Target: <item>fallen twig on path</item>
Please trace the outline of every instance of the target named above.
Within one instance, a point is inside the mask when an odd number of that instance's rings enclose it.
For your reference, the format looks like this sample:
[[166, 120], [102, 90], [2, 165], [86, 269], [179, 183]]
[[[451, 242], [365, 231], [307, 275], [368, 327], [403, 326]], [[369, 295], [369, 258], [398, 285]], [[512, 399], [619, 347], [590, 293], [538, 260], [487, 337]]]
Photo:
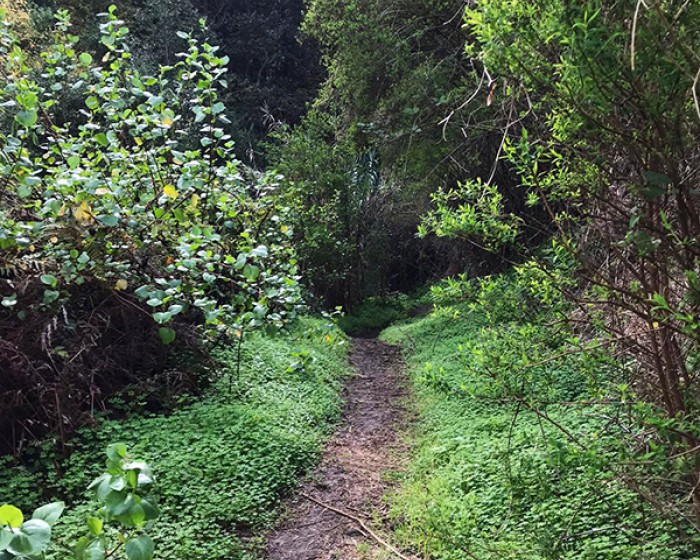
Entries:
[[412, 560], [404, 555], [389, 543], [384, 540], [371, 529], [367, 525], [363, 520], [347, 512], [334, 507], [319, 500], [307, 494], [302, 492], [301, 496], [311, 501], [324, 508], [334, 512], [355, 522], [376, 541], [398, 557], [403, 560]]

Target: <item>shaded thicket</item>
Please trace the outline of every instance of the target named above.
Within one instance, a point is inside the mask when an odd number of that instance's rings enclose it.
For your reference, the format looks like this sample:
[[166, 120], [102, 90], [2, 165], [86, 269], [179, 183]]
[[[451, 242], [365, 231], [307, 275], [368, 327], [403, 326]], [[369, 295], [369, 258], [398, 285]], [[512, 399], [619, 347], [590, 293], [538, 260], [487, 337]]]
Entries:
[[[629, 455], [620, 468], [622, 480], [680, 526], [700, 524], [698, 433], [696, 422], [699, 401], [697, 382], [700, 346], [698, 335], [700, 252], [700, 209], [697, 192], [699, 113], [697, 99], [700, 34], [697, 6], [687, 2], [543, 2], [537, 7], [509, 2], [476, 3], [465, 11], [471, 38], [467, 49], [491, 74], [481, 93], [493, 92], [493, 102], [502, 106], [502, 164], [512, 166], [517, 175], [516, 189], [531, 208], [539, 208], [547, 218], [540, 224], [506, 211], [503, 201], [515, 187], [486, 175], [436, 199], [436, 211], [426, 220], [427, 229], [439, 235], [484, 239], [495, 247], [507, 244], [535, 258], [545, 273], [552, 269], [526, 246], [530, 231], [544, 229], [553, 236], [559, 252], [573, 260], [577, 285], [559, 285], [575, 310], [564, 319], [575, 332], [602, 339], [620, 361], [620, 385], [607, 387], [606, 392], [634, 402], [634, 413], [611, 420]], [[654, 477], [654, 468], [665, 474]]]
[[[311, 112], [297, 129], [279, 132], [270, 159], [288, 178], [285, 188], [294, 202], [301, 263], [313, 291], [331, 304], [353, 305], [366, 296], [392, 290], [409, 290], [428, 279], [469, 269], [472, 275], [498, 269], [502, 261], [470, 242], [449, 242], [436, 238], [421, 240], [414, 235], [421, 217], [430, 207], [430, 195], [438, 189], [456, 187], [464, 178], [488, 172], [496, 159], [502, 134], [496, 114], [491, 124], [482, 118], [479, 131], [465, 125], [476, 117], [459, 110], [483, 76], [483, 67], [464, 53], [466, 35], [462, 27], [462, 3], [452, 0], [437, 2], [392, 2], [318, 0], [310, 3], [302, 30], [320, 43], [328, 76]], [[506, 166], [494, 169], [500, 180], [509, 181], [513, 173]], [[519, 212], [527, 209], [515, 193], [507, 202]], [[476, 116], [489, 111], [481, 98], [483, 109], [475, 109]], [[324, 239], [320, 224], [330, 233]]]
[[[182, 356], [175, 361], [171, 355], [171, 348], [163, 344], [147, 313], [100, 285], [86, 284], [71, 294], [70, 302], [57, 313], [30, 313], [21, 322], [11, 313], [4, 310], [0, 314], [0, 426], [0, 453], [20, 453], [34, 441], [53, 435], [62, 446], [76, 428], [93, 422], [96, 414], [112, 409], [110, 401], [126, 391], [132, 395], [139, 395], [138, 401], [152, 410], [162, 409], [175, 395], [196, 390], [201, 382], [201, 373], [191, 367], [182, 367]], [[183, 354], [190, 345], [190, 351], [201, 359], [205, 356], [193, 331], [189, 332], [185, 324], [179, 330]], [[43, 290], [36, 286], [24, 293], [29, 297]], [[14, 275], [13, 283], [20, 279]]]

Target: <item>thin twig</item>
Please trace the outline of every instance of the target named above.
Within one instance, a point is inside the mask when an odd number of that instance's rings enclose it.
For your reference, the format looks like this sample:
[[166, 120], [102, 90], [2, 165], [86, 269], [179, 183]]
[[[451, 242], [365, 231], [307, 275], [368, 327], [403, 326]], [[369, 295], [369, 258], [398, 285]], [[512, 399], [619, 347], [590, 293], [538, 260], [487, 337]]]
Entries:
[[695, 76], [693, 83], [692, 89], [692, 93], [697, 114], [700, 120], [700, 100], [698, 97], [698, 92], [697, 87], [700, 80], [700, 71], [699, 69]]
[[361, 528], [379, 543], [402, 560], [412, 560], [404, 555], [392, 545], [384, 540], [371, 529], [367, 525], [363, 520], [347, 512], [334, 507], [323, 502], [305, 493], [301, 493], [301, 496], [312, 502], [313, 502], [322, 507], [351, 520], [358, 524]]

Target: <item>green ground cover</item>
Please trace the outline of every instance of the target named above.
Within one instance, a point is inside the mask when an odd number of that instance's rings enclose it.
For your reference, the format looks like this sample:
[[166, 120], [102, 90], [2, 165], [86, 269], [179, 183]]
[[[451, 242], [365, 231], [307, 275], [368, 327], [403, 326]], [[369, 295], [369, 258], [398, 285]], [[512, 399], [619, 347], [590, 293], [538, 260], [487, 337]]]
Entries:
[[[615, 410], [604, 406], [589, 408], [569, 404], [542, 406], [542, 402], [582, 401], [614, 377], [614, 369], [604, 362], [593, 362], [581, 356], [570, 356], [533, 368], [531, 364], [564, 348], [564, 341], [546, 324], [554, 318], [545, 313], [537, 318], [518, 310], [526, 300], [509, 278], [499, 278], [500, 288], [493, 291], [495, 305], [463, 303], [440, 309], [429, 315], [390, 327], [380, 335], [386, 342], [402, 344], [420, 412], [415, 435], [414, 457], [400, 488], [391, 499], [397, 544], [433, 560], [505, 559], [532, 560], [558, 559], [577, 560], [677, 560], [697, 557], [670, 524], [660, 519], [649, 505], [623, 486], [615, 474], [615, 459], [608, 423]], [[520, 405], [505, 396], [516, 379], [518, 391], [526, 397]], [[526, 403], [537, 404], [546, 412], [546, 419], [528, 410]], [[584, 445], [578, 447], [555, 423]]]
[[[105, 446], [117, 441], [126, 443], [134, 456], [147, 461], [155, 472], [161, 515], [151, 535], [156, 543], [156, 559], [243, 559], [255, 554], [256, 535], [274, 521], [279, 513], [280, 498], [296, 486], [300, 476], [314, 464], [321, 446], [340, 413], [339, 382], [347, 370], [345, 337], [326, 321], [303, 318], [288, 335], [251, 335], [243, 345], [241, 375], [237, 376], [235, 347], [218, 355], [227, 368], [202, 398], [167, 415], [132, 415], [124, 420], [103, 420], [97, 429], [85, 429], [72, 443], [74, 450], [66, 459], [47, 451], [29, 467], [17, 467], [8, 462], [0, 469], [3, 491], [0, 502], [10, 502], [27, 511], [52, 499], [66, 499], [70, 508], [54, 529], [55, 558], [66, 557], [66, 553], [85, 532], [85, 519], [97, 506], [86, 501], [85, 487], [101, 472]], [[245, 551], [240, 536], [248, 537]]]

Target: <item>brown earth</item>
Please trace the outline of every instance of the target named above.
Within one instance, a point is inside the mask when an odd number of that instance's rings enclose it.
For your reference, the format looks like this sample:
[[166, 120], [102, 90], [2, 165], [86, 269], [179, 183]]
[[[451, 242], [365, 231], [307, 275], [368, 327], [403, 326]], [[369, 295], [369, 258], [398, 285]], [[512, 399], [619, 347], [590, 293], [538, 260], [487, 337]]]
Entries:
[[[408, 421], [406, 405], [408, 390], [398, 349], [375, 339], [353, 339], [349, 360], [356, 371], [345, 387], [345, 407], [340, 427], [325, 449], [320, 464], [298, 494], [289, 501], [282, 523], [269, 537], [267, 548], [267, 560], [363, 560], [399, 557], [367, 533], [367, 527], [383, 540], [388, 540], [382, 526], [387, 510], [383, 497], [391, 486], [386, 473], [401, 470], [405, 462], [406, 449], [399, 436]], [[330, 507], [351, 515], [364, 522], [365, 526], [334, 511]]]

